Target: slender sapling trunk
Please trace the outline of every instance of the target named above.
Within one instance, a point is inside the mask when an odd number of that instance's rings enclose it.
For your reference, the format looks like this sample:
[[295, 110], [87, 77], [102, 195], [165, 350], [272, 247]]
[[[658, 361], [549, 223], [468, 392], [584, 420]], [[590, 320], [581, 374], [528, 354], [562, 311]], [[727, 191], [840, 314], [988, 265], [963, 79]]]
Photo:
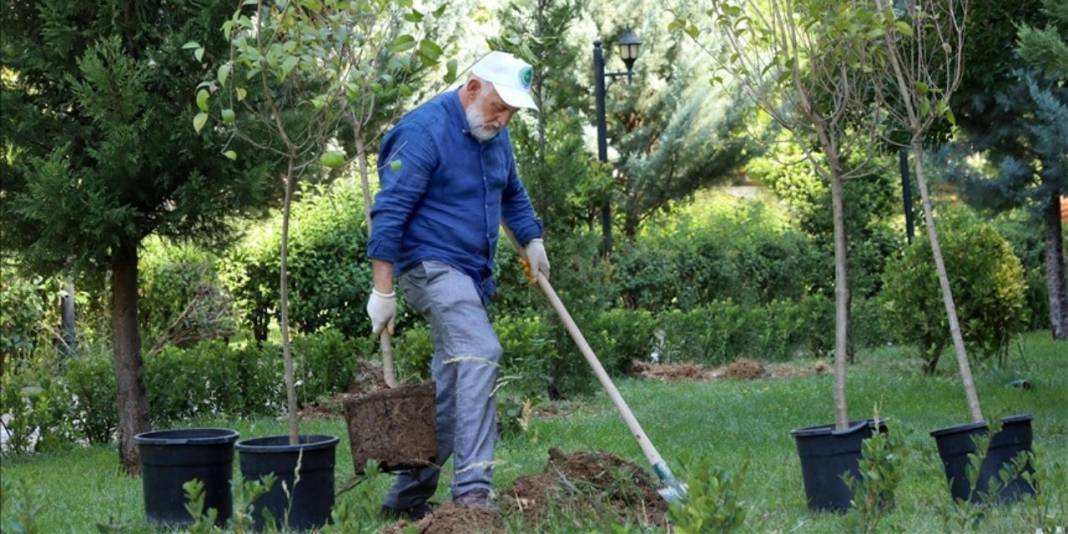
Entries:
[[959, 323], [958, 317], [941, 249], [925, 174], [923, 145], [920, 139], [914, 137], [911, 148], [915, 162], [915, 173], [921, 196], [926, 226], [949, 324], [951, 336], [956, 354], [960, 376], [965, 390], [967, 404], [973, 422], [978, 423], [984, 421]]
[[293, 163], [297, 156], [290, 151], [288, 167], [285, 175], [282, 229], [280, 252], [280, 327], [285, 368], [285, 374], [290, 445], [299, 445], [299, 418], [295, 387], [295, 368], [291, 348], [291, 343], [289, 329], [289, 313], [287, 270], [288, 266], [288, 235], [293, 185]]

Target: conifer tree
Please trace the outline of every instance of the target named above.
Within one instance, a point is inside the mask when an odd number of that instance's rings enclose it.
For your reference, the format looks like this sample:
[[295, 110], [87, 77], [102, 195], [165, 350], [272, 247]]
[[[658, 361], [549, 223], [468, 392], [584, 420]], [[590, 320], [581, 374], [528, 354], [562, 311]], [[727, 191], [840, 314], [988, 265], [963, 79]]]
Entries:
[[226, 217], [265, 207], [270, 191], [265, 171], [249, 162], [225, 158], [219, 137], [205, 131], [206, 143], [189, 126], [196, 112], [191, 96], [203, 75], [181, 47], [193, 36], [218, 36], [201, 42], [201, 54], [223, 54], [228, 49], [217, 29], [230, 12], [231, 1], [199, 0], [69, 2], [61, 0], [5, 2], [2, 21], [2, 145], [0, 197], [5, 251], [17, 251], [31, 269], [43, 275], [70, 270], [110, 277], [111, 323], [119, 421], [119, 454], [122, 467], [131, 474], [140, 471], [134, 435], [148, 429], [150, 413], [144, 383], [138, 316], [138, 250], [143, 239], [150, 234], [211, 244], [223, 241], [231, 232]]
[[977, 3], [971, 17], [967, 53], [968, 69], [955, 109], [964, 135], [953, 148], [963, 153], [986, 153], [991, 168], [978, 170], [966, 165], [950, 166], [951, 173], [961, 184], [965, 199], [974, 206], [997, 212], [1022, 207], [1031, 209], [1037, 226], [1041, 220], [1044, 236], [1044, 258], [1051, 330], [1054, 339], [1068, 340], [1068, 292], [1065, 285], [1063, 224], [1060, 215], [1060, 198], [1068, 189], [1066, 170], [1068, 153], [1068, 69], [1068, 3], [1051, 0], [1028, 0], [1020, 2]]

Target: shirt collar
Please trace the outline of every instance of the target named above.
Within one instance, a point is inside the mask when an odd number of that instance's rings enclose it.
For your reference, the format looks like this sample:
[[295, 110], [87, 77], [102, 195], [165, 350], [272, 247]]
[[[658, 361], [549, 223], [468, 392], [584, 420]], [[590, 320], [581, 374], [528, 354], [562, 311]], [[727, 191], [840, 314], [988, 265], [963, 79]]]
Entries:
[[463, 107], [461, 104], [459, 94], [460, 88], [447, 92], [444, 99], [446, 108], [453, 123], [457, 127], [466, 135], [470, 135], [466, 117]]

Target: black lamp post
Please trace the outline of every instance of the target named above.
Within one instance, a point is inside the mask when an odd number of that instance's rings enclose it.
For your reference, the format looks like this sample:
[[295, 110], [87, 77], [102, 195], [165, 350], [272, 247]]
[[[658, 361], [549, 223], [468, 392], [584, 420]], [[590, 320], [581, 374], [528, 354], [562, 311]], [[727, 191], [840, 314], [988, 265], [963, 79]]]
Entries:
[[[627, 68], [626, 72], [605, 72], [602, 44], [599, 40], [594, 42], [593, 53], [593, 61], [595, 84], [598, 155], [600, 162], [607, 162], [607, 140], [605, 110], [605, 100], [607, 81], [619, 77], [626, 76], [629, 82], [632, 78], [633, 65], [638, 55], [641, 42], [628, 28], [616, 44], [620, 54]], [[602, 255], [607, 256], [612, 250], [612, 226], [611, 203], [610, 199], [605, 199], [602, 208], [602, 228], [603, 234]]]

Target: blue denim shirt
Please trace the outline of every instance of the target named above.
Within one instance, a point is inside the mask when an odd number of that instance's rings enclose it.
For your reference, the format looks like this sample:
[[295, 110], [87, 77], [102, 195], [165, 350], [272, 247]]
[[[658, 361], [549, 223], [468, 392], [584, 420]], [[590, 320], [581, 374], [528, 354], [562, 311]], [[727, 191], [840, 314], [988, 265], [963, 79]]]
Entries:
[[494, 257], [502, 217], [522, 246], [542, 235], [543, 227], [517, 174], [515, 160], [507, 127], [494, 138], [482, 144], [470, 134], [458, 91], [447, 91], [406, 114], [383, 139], [380, 148], [378, 166], [381, 187], [371, 212], [373, 230], [368, 246], [368, 257], [393, 263], [396, 277], [423, 261], [437, 259], [465, 273], [473, 279], [484, 301], [488, 300], [496, 288], [493, 281]]

